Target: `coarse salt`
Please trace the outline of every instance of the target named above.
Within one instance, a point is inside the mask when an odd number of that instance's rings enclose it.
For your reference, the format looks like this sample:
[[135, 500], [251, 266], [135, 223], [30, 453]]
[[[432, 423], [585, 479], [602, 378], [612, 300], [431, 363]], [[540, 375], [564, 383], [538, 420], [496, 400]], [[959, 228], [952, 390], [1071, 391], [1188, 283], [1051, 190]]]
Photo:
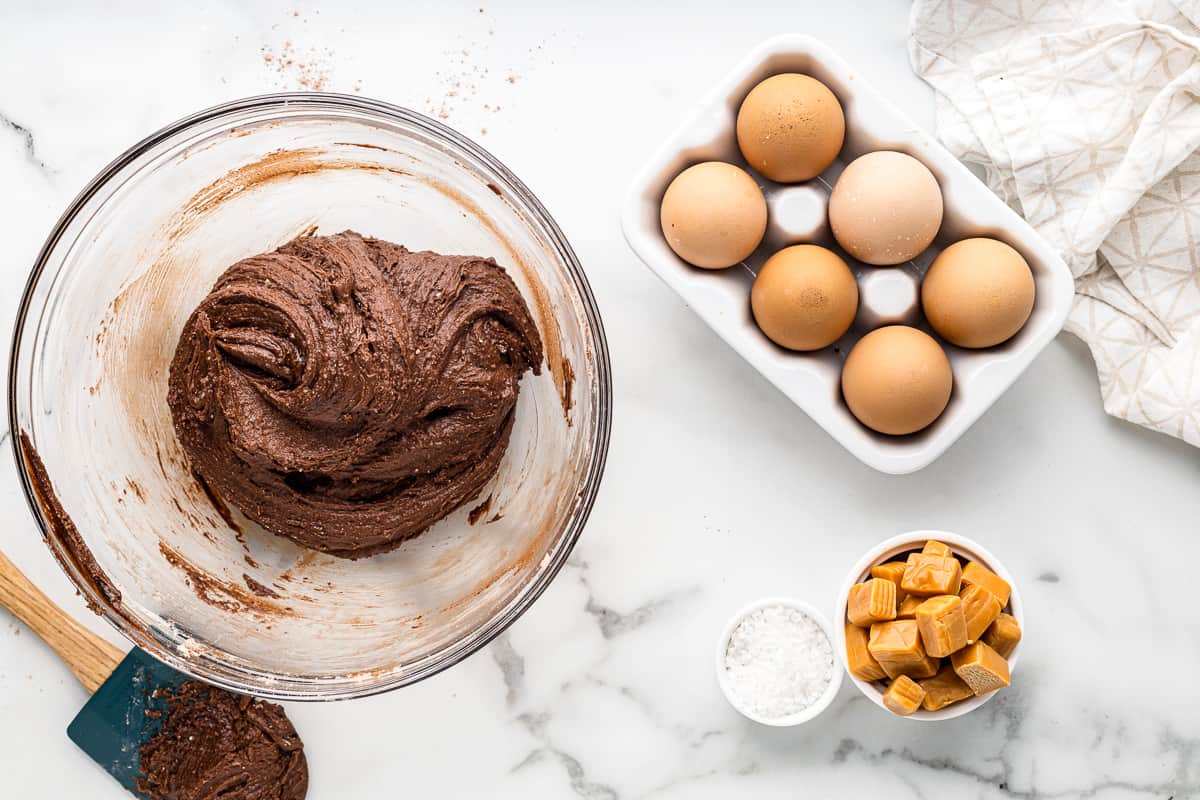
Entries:
[[725, 653], [724, 666], [730, 690], [742, 707], [757, 716], [767, 719], [776, 719], [801, 713], [823, 696], [833, 677], [835, 665], [830, 640], [821, 625], [801, 610], [783, 605], [774, 605], [758, 609], [747, 615], [732, 631]]

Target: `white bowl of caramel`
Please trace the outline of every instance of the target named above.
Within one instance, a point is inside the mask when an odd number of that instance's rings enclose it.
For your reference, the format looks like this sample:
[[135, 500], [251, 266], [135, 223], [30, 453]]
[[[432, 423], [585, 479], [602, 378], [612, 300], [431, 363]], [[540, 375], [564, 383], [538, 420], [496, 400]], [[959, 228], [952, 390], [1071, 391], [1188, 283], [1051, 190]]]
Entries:
[[834, 625], [835, 645], [852, 683], [875, 704], [896, 715], [919, 721], [949, 720], [979, 708], [1010, 685], [1018, 658], [1025, 621], [1020, 595], [1011, 575], [991, 553], [974, 541], [952, 532], [925, 530], [901, 534], [878, 544], [855, 564], [840, 591]]

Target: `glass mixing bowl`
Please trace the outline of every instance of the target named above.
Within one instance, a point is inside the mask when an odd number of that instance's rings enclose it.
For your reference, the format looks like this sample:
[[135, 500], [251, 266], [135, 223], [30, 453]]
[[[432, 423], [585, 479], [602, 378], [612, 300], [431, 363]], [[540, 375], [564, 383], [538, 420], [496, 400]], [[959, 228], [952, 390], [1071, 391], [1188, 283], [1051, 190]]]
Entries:
[[[610, 429], [610, 369], [601, 321], [584, 273], [560, 230], [531, 192], [490, 154], [449, 128], [408, 110], [357, 97], [303, 93], [256, 97], [215, 107], [171, 125], [134, 146], [102, 171], [67, 209], [40, 253], [19, 307], [10, 370], [10, 418], [23, 488], [51, 549], [87, 601], [137, 645], [184, 672], [230, 689], [278, 699], [337, 699], [368, 695], [412, 683], [455, 664], [502, 632], [541, 594], [566, 560], [587, 519], [602, 474]], [[226, 266], [308, 232], [333, 233], [346, 229], [441, 253], [494, 256], [514, 278], [539, 324], [548, 359], [540, 376], [525, 375], [507, 455], [482, 496], [392, 552], [353, 562], [304, 549], [262, 530], [203, 491], [176, 440], [166, 402], [168, 366], [183, 323]], [[55, 511], [39, 496], [20, 442], [25, 436], [39, 455], [62, 507], [79, 530], [78, 541], [51, 523]], [[97, 569], [120, 594], [119, 601], [95, 576]]]

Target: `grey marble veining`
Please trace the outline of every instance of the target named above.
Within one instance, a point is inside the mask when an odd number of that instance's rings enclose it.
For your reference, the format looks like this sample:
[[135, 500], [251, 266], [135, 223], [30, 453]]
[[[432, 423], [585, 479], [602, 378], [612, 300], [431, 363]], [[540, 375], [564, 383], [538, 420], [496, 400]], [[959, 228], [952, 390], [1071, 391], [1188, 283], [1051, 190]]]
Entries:
[[48, 176], [52, 171], [41, 158], [38, 153], [35, 137], [31, 130], [6, 116], [0, 112], [0, 128], [6, 129], [17, 136], [21, 144], [26, 160]]

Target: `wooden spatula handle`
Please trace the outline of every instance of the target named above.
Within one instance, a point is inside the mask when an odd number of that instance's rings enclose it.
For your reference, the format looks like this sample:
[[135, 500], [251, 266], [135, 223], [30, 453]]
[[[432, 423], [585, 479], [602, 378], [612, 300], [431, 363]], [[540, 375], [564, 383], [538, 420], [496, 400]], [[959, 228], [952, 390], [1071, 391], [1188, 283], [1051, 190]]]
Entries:
[[22, 621], [54, 650], [90, 693], [94, 693], [112, 673], [124, 658], [124, 653], [82, 626], [64, 612], [29, 581], [4, 555], [0, 552], [0, 603]]

